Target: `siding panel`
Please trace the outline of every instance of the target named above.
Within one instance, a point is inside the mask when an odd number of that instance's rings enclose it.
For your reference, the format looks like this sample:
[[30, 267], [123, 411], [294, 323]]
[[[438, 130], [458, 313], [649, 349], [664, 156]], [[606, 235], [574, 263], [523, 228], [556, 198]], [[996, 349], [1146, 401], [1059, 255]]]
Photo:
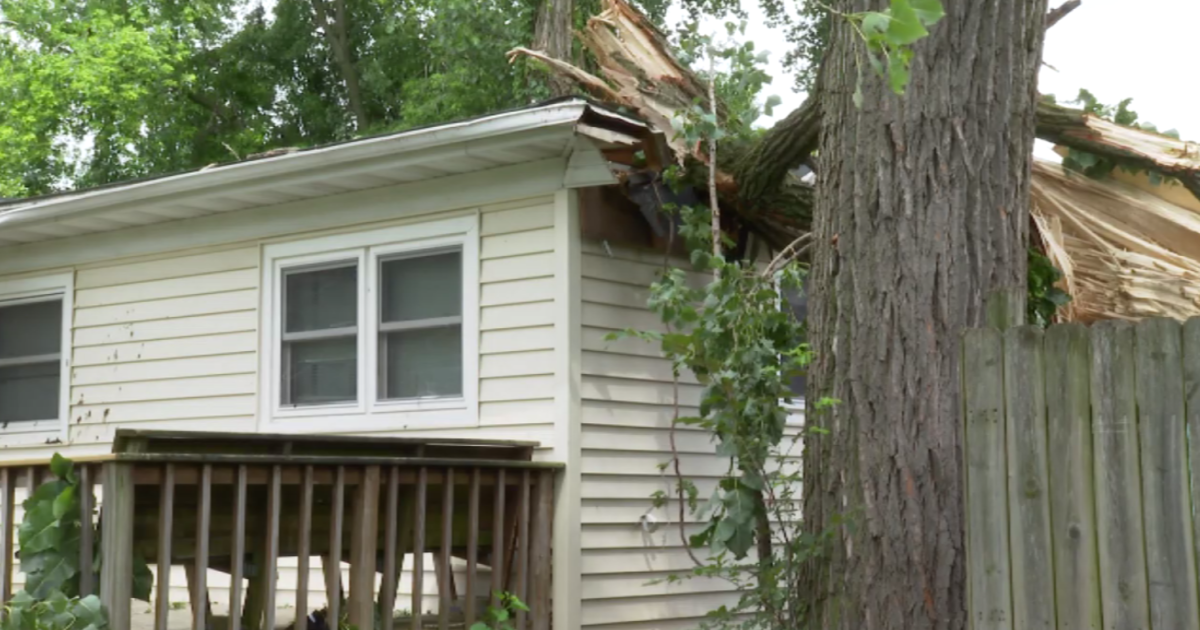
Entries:
[[[685, 573], [694, 566], [680, 537], [679, 501], [671, 500], [662, 508], [652, 508], [652, 493], [675, 494], [672, 468], [663, 468], [672, 458], [672, 422], [677, 404], [680, 416], [696, 414], [702, 391], [693, 374], [680, 375], [676, 401], [671, 363], [662, 357], [657, 344], [629, 338], [607, 339], [609, 332], [626, 328], [657, 331], [665, 330], [658, 317], [646, 308], [650, 284], [660, 276], [662, 256], [620, 248], [606, 249], [595, 243], [584, 245], [582, 292], [581, 423], [583, 622], [589, 629], [680, 629], [698, 627], [704, 614], [723, 604], [734, 604], [738, 596], [726, 581], [691, 579], [675, 583], [661, 581], [673, 572]], [[709, 433], [680, 425], [673, 432], [682, 474], [696, 484], [700, 497], [707, 497], [729, 465], [728, 459], [717, 457]], [[694, 515], [684, 513], [685, 535], [695, 534], [704, 527]], [[659, 527], [647, 531], [641, 523], [643, 514], [653, 515]], [[699, 285], [711, 279], [694, 273], [690, 280]]]

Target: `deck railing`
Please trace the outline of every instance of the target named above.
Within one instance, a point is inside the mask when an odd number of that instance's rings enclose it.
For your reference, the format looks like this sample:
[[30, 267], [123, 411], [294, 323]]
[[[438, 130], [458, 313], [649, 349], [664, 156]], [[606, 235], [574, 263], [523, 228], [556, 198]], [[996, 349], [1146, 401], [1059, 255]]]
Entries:
[[[115, 453], [109, 461], [78, 464], [84, 515], [96, 514], [102, 563], [97, 584], [86, 570], [81, 577], [81, 594], [100, 593], [114, 628], [129, 628], [135, 557], [157, 567], [154, 613], [156, 630], [169, 629], [172, 566], [183, 566], [192, 605], [191, 628], [208, 630], [214, 621], [208, 592], [210, 569], [229, 574], [228, 630], [262, 630], [292, 622], [295, 629], [308, 630], [311, 560], [321, 558], [325, 585], [325, 618], [363, 629], [470, 627], [502, 593], [511, 593], [527, 603], [530, 611], [516, 614], [517, 629], [547, 630], [550, 626], [550, 548], [556, 464], [528, 461], [528, 446], [500, 448], [477, 444], [425, 444], [407, 454], [381, 456], [379, 447], [340, 454], [284, 446], [279, 453], [196, 452], [180, 442], [167, 449]], [[50, 476], [47, 466], [0, 467], [0, 596], [6, 601], [13, 594], [15, 511], [18, 487], [27, 492]], [[278, 570], [284, 557], [296, 558], [295, 621], [277, 619]], [[425, 553], [435, 558], [437, 616], [426, 616]], [[410, 615], [396, 618], [397, 592], [403, 577], [409, 578]], [[80, 566], [90, 566], [93, 536], [82, 536]], [[99, 490], [98, 511], [90, 505], [93, 487]], [[407, 577], [401, 569], [408, 554], [414, 559]], [[343, 564], [348, 566], [348, 584], [343, 584]], [[460, 588], [454, 574], [466, 574]], [[486, 566], [491, 578], [479, 579]]]

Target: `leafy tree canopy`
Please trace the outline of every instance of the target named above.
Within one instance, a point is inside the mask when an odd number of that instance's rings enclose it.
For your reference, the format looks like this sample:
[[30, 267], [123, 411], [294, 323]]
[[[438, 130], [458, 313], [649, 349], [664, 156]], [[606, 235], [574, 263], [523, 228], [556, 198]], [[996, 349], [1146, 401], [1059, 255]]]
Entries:
[[[531, 42], [543, 0], [216, 0], [4, 0], [0, 16], [0, 197], [25, 196], [177, 171], [228, 161], [276, 148], [311, 145], [461, 118], [532, 103], [550, 95], [546, 73], [522, 60], [510, 65], [504, 53]], [[791, 69], [807, 68], [822, 48], [825, 14], [816, 3], [747, 0], [759, 3], [770, 22], [786, 29], [796, 47], [787, 57]], [[742, 0], [642, 0], [639, 4], [653, 20], [664, 24], [673, 1], [689, 18], [742, 13]], [[599, 10], [601, 0], [573, 0], [576, 29]], [[731, 100], [743, 86], [721, 86]], [[574, 61], [587, 64], [586, 54], [576, 49]], [[797, 82], [802, 85], [811, 77], [802, 71]]]
[[469, 116], [526, 103], [547, 96], [541, 74], [519, 64], [510, 67], [503, 53], [529, 41], [537, 11], [536, 0], [279, 0], [270, 11], [248, 0], [6, 0], [0, 11], [0, 169], [0, 196], [21, 196], [186, 169], [280, 147], [318, 144], [356, 136]]

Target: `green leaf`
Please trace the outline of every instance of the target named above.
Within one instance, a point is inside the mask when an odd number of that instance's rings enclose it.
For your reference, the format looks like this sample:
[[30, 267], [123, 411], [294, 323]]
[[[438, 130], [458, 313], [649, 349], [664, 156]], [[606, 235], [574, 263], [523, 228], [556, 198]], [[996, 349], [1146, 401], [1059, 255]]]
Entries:
[[852, 101], [856, 108], [861, 109], [863, 105], [864, 99], [861, 81], [861, 77], [860, 77], [852, 97]]
[[889, 84], [894, 93], [900, 95], [904, 94], [910, 80], [909, 67], [909, 63], [905, 56], [901, 54], [897, 50], [897, 54], [892, 55], [889, 59], [888, 74]]
[[892, 19], [889, 23], [885, 36], [887, 42], [893, 46], [905, 46], [916, 42], [929, 34], [909, 0], [891, 0], [890, 9]]
[[881, 35], [886, 32], [891, 18], [887, 14], [871, 11], [873, 12], [866, 12], [863, 16], [861, 29], [869, 38], [873, 35]]
[[52, 506], [52, 512], [55, 519], [61, 519], [73, 511], [78, 509], [78, 503], [75, 496], [77, 486], [69, 485], [54, 499]]
[[56, 452], [52, 457], [50, 465], [52, 473], [60, 479], [67, 480], [71, 478], [73, 470], [73, 462]]
[[944, 8], [939, 0], [909, 0], [913, 9], [922, 23], [927, 26], [931, 26], [937, 23], [944, 15]]

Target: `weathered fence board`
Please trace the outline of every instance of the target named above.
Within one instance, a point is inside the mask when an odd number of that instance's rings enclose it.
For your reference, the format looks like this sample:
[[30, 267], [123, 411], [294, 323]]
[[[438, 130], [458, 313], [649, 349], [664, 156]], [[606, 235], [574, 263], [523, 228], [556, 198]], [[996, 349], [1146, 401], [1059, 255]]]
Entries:
[[1132, 630], [1149, 628], [1148, 587], [1146, 579], [1136, 407], [1134, 366], [1135, 358], [1133, 326], [1124, 322], [1104, 322], [1092, 328], [1092, 412], [1098, 542], [1103, 611], [1106, 627]]
[[1167, 630], [1200, 628], [1200, 421], [1200, 317], [1183, 324], [1170, 319], [1053, 326], [1044, 332], [1034, 327], [971, 329], [964, 334], [961, 359], [969, 616], [973, 630]]
[[1012, 609], [1007, 512], [1007, 470], [1005, 452], [1002, 341], [1000, 333], [994, 329], [969, 330], [964, 337], [962, 366], [964, 377], [963, 401], [966, 421], [965, 447], [967, 472], [968, 560], [975, 570], [970, 572], [968, 587], [973, 627], [978, 629], [1012, 629]]
[[1194, 514], [1200, 503], [1200, 318], [1193, 318], [1183, 325], [1183, 349], [1184, 357], [1183, 366], [1186, 418], [1186, 432], [1188, 437], [1191, 487], [1191, 503], [1193, 511], [1192, 527], [1193, 547], [1196, 548], [1200, 542], [1200, 518]]
[[1181, 325], [1170, 319], [1153, 319], [1136, 326], [1137, 359], [1136, 364], [1137, 398], [1142, 467], [1141, 471], [1146, 555], [1150, 602], [1151, 626], [1155, 628], [1200, 628], [1200, 618], [1197, 613], [1195, 563], [1193, 544], [1184, 412]]
[[1049, 443], [1050, 498], [1057, 621], [1059, 630], [1100, 630], [1102, 626], [1099, 575], [1096, 541], [1093, 456], [1090, 408], [1090, 344], [1087, 328], [1078, 323], [1051, 327], [1046, 333], [1044, 343], [1047, 397], [1046, 402]]
[[1007, 329], [1004, 334], [1004, 368], [1006, 433], [1008, 454], [1008, 488], [1012, 576], [1023, 576], [1013, 582], [1013, 627], [1025, 630], [1053, 630], [1055, 626], [1054, 592], [1047, 462], [1046, 397], [1042, 348], [1043, 332], [1035, 325]]

